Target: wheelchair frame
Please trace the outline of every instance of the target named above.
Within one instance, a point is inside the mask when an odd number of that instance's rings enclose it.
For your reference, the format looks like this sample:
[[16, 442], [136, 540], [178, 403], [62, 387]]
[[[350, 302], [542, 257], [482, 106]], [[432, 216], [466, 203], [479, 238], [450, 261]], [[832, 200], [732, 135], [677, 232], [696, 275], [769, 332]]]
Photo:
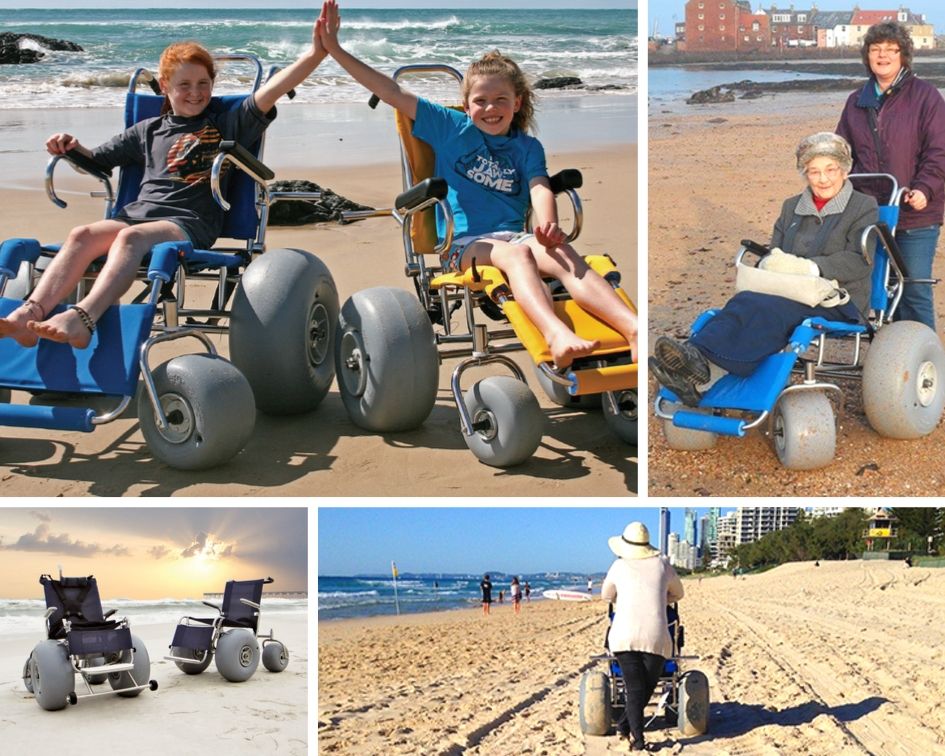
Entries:
[[[870, 261], [870, 243], [874, 242], [871, 306], [872, 316], [866, 324], [850, 324], [817, 317], [804, 319], [794, 330], [784, 350], [767, 358], [750, 378], [726, 375], [710, 387], [696, 408], [671, 409], [678, 399], [670, 390], [660, 386], [654, 400], [654, 416], [664, 421], [664, 433], [672, 431], [671, 448], [702, 449], [712, 445], [716, 434], [742, 437], [748, 431], [765, 425], [781, 463], [792, 469], [814, 469], [829, 464], [833, 457], [836, 431], [839, 425], [841, 387], [820, 378], [855, 378], [866, 384], [876, 382], [862, 357], [863, 337], [872, 342], [883, 328], [904, 329], [892, 322], [906, 283], [938, 283], [935, 279], [910, 278], [906, 274], [894, 236], [902, 190], [891, 174], [851, 174], [849, 179], [882, 179], [891, 182], [890, 202], [880, 206], [880, 221], [864, 229], [860, 239], [860, 253]], [[803, 448], [794, 443], [792, 422], [784, 418], [782, 401], [787, 397], [805, 393], [823, 393], [832, 407], [833, 437]], [[940, 358], [925, 360], [915, 370], [914, 389], [919, 403], [925, 407], [941, 404], [945, 367], [945, 352], [939, 343]], [[914, 439], [932, 430], [899, 435], [879, 417], [885, 412], [866, 408], [869, 421], [882, 435]], [[853, 338], [852, 356], [846, 361], [830, 360], [827, 355], [828, 339], [848, 341]], [[743, 240], [734, 261], [737, 267], [749, 253], [763, 257], [768, 248]], [[695, 334], [719, 311], [711, 308], [696, 319], [690, 331]], [[748, 417], [733, 417], [722, 414], [732, 410]], [[803, 376], [799, 382], [791, 383], [791, 374]], [[803, 419], [808, 426], [811, 420], [809, 415]]]
[[[381, 216], [392, 216], [402, 227], [405, 275], [413, 281], [421, 307], [438, 327], [433, 333], [438, 361], [455, 357], [461, 360], [451, 373], [450, 387], [460, 418], [461, 429], [467, 442], [478, 435], [489, 445], [499, 433], [497, 417], [487, 409], [471, 413], [463, 396], [462, 377], [469, 368], [491, 365], [503, 366], [518, 382], [528, 386], [524, 372], [507, 354], [519, 351], [539, 351], [545, 347], [536, 329], [525, 337], [509, 327], [494, 329], [476, 319], [477, 308], [493, 319], [503, 318], [502, 308], [512, 300], [508, 286], [498, 269], [488, 266], [478, 270], [475, 264], [464, 273], [443, 273], [440, 263], [430, 264], [425, 255], [439, 255], [451, 246], [454, 233], [453, 217], [446, 199], [448, 189], [443, 179], [431, 178], [418, 183], [404, 141], [399, 139], [403, 192], [395, 199], [394, 208], [344, 213], [349, 220]], [[636, 409], [636, 379], [635, 364], [628, 372], [623, 365], [611, 366], [609, 358], [617, 349], [579, 359], [567, 371], [558, 371], [534, 356], [537, 372], [549, 391], [575, 397], [599, 392], [609, 415], [619, 419], [624, 411], [621, 405], [628, 402], [634, 416]], [[581, 184], [580, 172], [572, 170], [562, 172], [551, 178], [554, 194], [564, 193], [571, 203], [574, 215], [572, 227], [567, 236], [568, 244], [578, 238], [583, 224], [583, 208], [576, 190]], [[436, 206], [445, 219], [445, 236], [428, 251], [418, 251], [412, 232], [418, 214]], [[426, 74], [444, 74], [461, 84], [463, 75], [451, 66], [439, 64], [419, 64], [399, 67], [392, 76], [395, 82], [407, 76]], [[590, 265], [619, 291], [619, 273], [609, 256], [587, 258]], [[362, 370], [361, 356], [350, 351], [343, 353], [335, 371], [342, 373], [345, 365], [354, 370]], [[464, 328], [456, 329], [451, 321], [452, 312], [465, 305]], [[511, 465], [525, 460], [537, 446], [539, 438], [528, 454], [518, 454]], [[379, 100], [376, 96], [370, 99], [373, 108]], [[553, 298], [564, 299], [566, 292]], [[505, 463], [487, 462], [502, 467]]]

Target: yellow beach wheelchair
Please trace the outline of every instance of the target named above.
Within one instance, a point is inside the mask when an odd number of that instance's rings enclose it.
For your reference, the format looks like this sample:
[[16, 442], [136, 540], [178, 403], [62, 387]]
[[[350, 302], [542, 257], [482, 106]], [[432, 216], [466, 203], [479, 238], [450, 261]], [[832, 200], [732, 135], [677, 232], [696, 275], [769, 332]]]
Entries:
[[[577, 306], [558, 282], [550, 281], [556, 314], [583, 338], [599, 341], [599, 348], [562, 371], [556, 370], [546, 341], [514, 299], [503, 273], [495, 267], [474, 265], [464, 272], [442, 273], [439, 255], [452, 244], [453, 228], [445, 179], [432, 176], [434, 161], [433, 149], [413, 136], [411, 120], [394, 111], [400, 140], [404, 192], [396, 198], [393, 209], [347, 213], [348, 219], [390, 214], [402, 225], [406, 275], [413, 280], [419, 301], [400, 288], [380, 287], [359, 291], [342, 305], [335, 347], [337, 381], [349, 416], [358, 426], [381, 433], [416, 428], [429, 416], [435, 402], [441, 359], [461, 358], [451, 375], [451, 390], [458, 408], [465, 443], [481, 462], [502, 468], [524, 462], [536, 451], [543, 433], [543, 415], [520, 366], [506, 355], [524, 349], [533, 361], [539, 382], [552, 401], [562, 406], [601, 407], [609, 427], [627, 444], [637, 444], [637, 369], [626, 341], [608, 325]], [[573, 226], [567, 242], [578, 238], [584, 214], [576, 191], [583, 183], [579, 170], [564, 170], [550, 179], [555, 195], [566, 194], [573, 206]], [[610, 283], [630, 308], [636, 309], [627, 294], [619, 287], [620, 275], [613, 260], [605, 254], [586, 258], [588, 264]], [[412, 65], [399, 68], [393, 75], [395, 81], [407, 75], [446, 75], [462, 83], [462, 74], [447, 65]], [[468, 369], [488, 365], [503, 366], [510, 374], [485, 377], [463, 392], [462, 379]], [[445, 238], [437, 239], [434, 210], [438, 206], [447, 222]]]

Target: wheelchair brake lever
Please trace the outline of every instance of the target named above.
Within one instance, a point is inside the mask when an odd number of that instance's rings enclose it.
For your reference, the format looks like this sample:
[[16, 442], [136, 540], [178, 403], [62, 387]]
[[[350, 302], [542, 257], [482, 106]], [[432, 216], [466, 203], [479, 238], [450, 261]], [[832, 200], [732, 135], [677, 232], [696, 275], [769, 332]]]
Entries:
[[476, 258], [474, 256], [471, 263], [471, 269], [473, 281], [477, 283], [481, 282], [482, 278], [476, 266]]

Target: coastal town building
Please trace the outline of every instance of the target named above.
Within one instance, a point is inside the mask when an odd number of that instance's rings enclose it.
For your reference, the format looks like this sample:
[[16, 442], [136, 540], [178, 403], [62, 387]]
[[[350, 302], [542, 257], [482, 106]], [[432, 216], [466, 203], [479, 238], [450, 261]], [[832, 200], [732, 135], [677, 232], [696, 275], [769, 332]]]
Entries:
[[786, 528], [793, 524], [797, 518], [800, 507], [739, 507], [736, 511], [736, 543], [741, 544], [757, 541], [769, 533]]
[[763, 10], [752, 11], [749, 0], [689, 0], [685, 7], [685, 30], [686, 50], [690, 52], [720, 51], [741, 52], [765, 49], [770, 43], [770, 32], [767, 14]]
[[695, 53], [710, 52], [754, 52], [774, 48], [778, 50], [803, 47], [832, 48], [859, 47], [868, 28], [883, 21], [897, 21], [909, 28], [916, 50], [934, 49], [934, 27], [927, 22], [923, 14], [918, 14], [903, 6], [886, 10], [861, 10], [855, 5], [848, 11], [819, 11], [814, 4], [806, 9], [776, 7], [772, 5], [766, 10], [760, 7], [753, 12], [749, 0], [687, 0], [685, 8], [685, 23], [675, 25], [677, 49]]

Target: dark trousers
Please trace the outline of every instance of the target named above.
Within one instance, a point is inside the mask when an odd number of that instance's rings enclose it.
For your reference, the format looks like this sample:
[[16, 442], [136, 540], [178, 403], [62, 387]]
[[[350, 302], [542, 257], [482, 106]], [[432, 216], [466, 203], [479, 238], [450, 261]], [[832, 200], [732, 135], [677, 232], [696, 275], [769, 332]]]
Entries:
[[643, 742], [644, 710], [654, 691], [662, 673], [665, 659], [660, 655], [644, 652], [627, 651], [615, 653], [624, 682], [626, 694], [626, 704], [623, 716], [617, 724], [618, 731], [629, 733], [635, 742]]

